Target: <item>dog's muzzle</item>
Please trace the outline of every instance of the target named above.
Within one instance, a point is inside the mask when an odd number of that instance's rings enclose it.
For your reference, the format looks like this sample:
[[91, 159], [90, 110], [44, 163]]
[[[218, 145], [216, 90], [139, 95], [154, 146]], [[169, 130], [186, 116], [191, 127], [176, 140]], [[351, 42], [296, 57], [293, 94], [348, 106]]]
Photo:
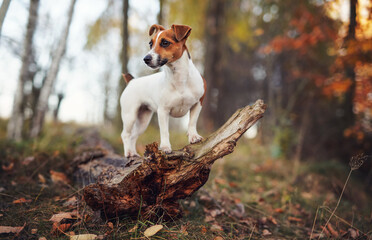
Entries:
[[149, 54], [145, 56], [143, 60], [148, 66], [154, 69], [158, 68], [164, 65], [168, 62], [168, 59], [162, 59], [161, 60], [160, 55], [153, 56], [152, 54]]

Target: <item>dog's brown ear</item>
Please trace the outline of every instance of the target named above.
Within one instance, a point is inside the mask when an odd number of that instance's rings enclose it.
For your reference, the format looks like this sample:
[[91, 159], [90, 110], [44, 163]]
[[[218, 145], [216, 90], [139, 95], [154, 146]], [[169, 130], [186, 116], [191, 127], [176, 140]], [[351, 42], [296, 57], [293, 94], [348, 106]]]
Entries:
[[155, 32], [161, 31], [166, 29], [162, 26], [157, 24], [154, 24], [150, 27], [149, 32], [149, 36], [150, 36]]
[[125, 73], [127, 74], [122, 74], [123, 77], [127, 84], [133, 79], [135, 78], [129, 73]]
[[182, 40], [187, 39], [191, 32], [191, 27], [184, 25], [177, 25], [173, 24], [171, 27], [175, 34], [177, 41], [181, 41]]

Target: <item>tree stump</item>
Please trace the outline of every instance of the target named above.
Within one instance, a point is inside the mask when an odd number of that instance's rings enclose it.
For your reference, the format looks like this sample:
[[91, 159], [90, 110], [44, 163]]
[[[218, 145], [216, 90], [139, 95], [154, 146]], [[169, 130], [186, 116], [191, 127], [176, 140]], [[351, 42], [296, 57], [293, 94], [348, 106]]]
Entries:
[[166, 154], [159, 150], [157, 142], [146, 146], [146, 150], [143, 157], [132, 159], [126, 159], [108, 152], [98, 150], [90, 155], [78, 157], [76, 161], [79, 162], [80, 176], [89, 175], [89, 182], [95, 182], [82, 189], [85, 202], [95, 211], [101, 211], [101, 216], [106, 219], [125, 215], [133, 217], [138, 217], [140, 213], [142, 218], [148, 219], [167, 218], [176, 218], [183, 215], [178, 200], [183, 199], [190, 196], [206, 183], [213, 163], [218, 159], [233, 152], [237, 141], [245, 131], [262, 118], [266, 107], [262, 100], [258, 100], [251, 106], [247, 106], [236, 111], [224, 125], [201, 142], [188, 145], [170, 154]]

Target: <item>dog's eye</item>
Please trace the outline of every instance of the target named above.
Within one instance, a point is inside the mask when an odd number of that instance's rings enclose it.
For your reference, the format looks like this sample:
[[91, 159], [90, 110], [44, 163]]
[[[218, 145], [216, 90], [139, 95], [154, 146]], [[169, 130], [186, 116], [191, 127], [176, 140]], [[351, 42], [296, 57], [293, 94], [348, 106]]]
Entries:
[[171, 43], [168, 41], [164, 39], [162, 39], [160, 45], [162, 47], [168, 47]]
[[153, 42], [151, 41], [149, 42], [150, 50], [152, 48], [153, 44]]

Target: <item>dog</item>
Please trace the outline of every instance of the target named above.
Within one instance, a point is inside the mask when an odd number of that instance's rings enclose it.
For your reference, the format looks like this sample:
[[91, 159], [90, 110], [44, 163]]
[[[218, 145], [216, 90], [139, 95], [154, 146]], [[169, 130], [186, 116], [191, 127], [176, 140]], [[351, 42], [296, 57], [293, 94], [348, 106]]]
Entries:
[[136, 143], [138, 136], [142, 134], [146, 129], [151, 119], [154, 112], [157, 112], [160, 131], [160, 150], [166, 153], [171, 153], [172, 149], [169, 139], [169, 116], [180, 118], [190, 112], [187, 135], [190, 143], [196, 143], [202, 140], [202, 137], [198, 134], [196, 125], [201, 109], [206, 90], [206, 82], [193, 63], [186, 45], [186, 41], [191, 33], [191, 27], [184, 25], [177, 25], [173, 24], [170, 29], [165, 29], [162, 25], [154, 24], [149, 28], [149, 36], [153, 36], [149, 44], [150, 50], [143, 59], [146, 64], [153, 69], [158, 69], [163, 66], [163, 71], [150, 75], [138, 78], [134, 78], [129, 74], [122, 74], [127, 84], [127, 85], [120, 98], [121, 110], [121, 114], [123, 122], [123, 130], [121, 135], [124, 146], [124, 153], [126, 158], [138, 156], [136, 149]]

